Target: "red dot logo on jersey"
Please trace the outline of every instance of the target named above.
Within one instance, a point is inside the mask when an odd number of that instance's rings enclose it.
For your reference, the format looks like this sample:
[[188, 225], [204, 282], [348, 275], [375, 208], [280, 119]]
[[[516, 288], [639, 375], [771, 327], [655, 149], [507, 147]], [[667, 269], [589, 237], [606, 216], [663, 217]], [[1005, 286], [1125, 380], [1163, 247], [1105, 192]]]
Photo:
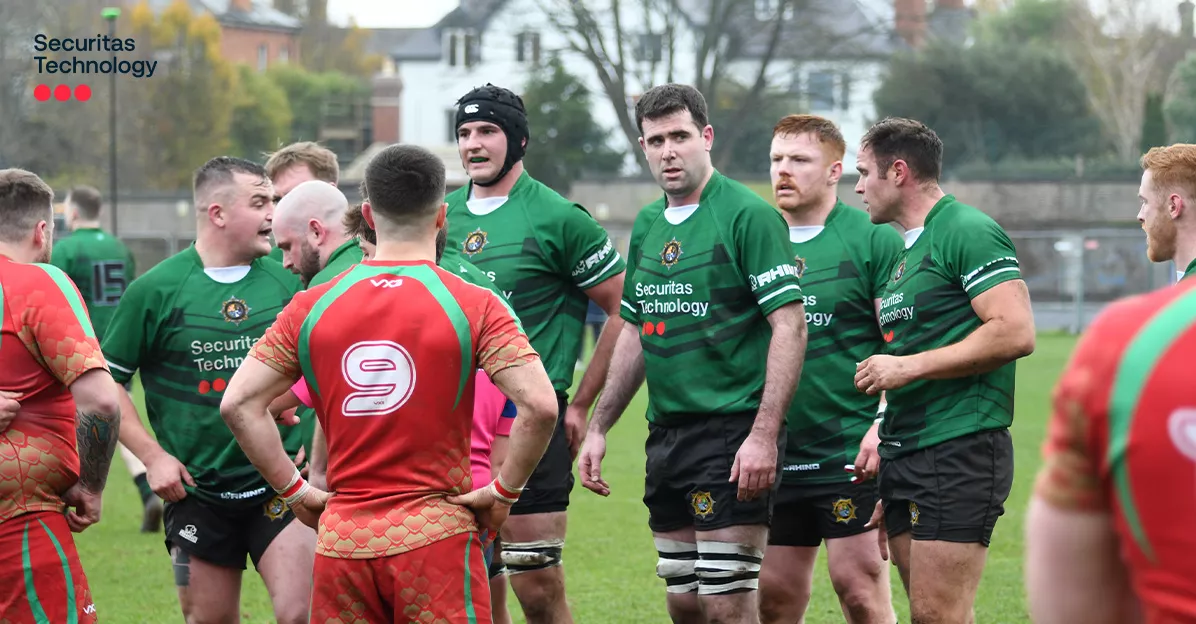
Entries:
[[59, 101], [69, 101], [73, 95], [76, 100], [83, 102], [90, 100], [92, 92], [89, 86], [85, 84], [78, 85], [73, 89], [68, 85], [58, 85], [53, 87], [43, 84], [39, 84], [34, 89], [33, 94], [35, 99], [42, 102], [50, 101], [51, 97]]

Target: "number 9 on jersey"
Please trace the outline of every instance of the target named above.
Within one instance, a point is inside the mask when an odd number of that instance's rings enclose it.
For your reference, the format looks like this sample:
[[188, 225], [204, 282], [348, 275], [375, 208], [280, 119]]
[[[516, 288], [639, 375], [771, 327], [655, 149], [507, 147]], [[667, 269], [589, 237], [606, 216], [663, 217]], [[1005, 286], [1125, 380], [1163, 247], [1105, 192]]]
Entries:
[[416, 377], [414, 361], [410, 355], [402, 346], [390, 341], [363, 341], [352, 345], [345, 353], [342, 359], [342, 370], [345, 380], [356, 392], [350, 393], [343, 402], [342, 409], [346, 417], [381, 416], [394, 412], [408, 401], [413, 393]]

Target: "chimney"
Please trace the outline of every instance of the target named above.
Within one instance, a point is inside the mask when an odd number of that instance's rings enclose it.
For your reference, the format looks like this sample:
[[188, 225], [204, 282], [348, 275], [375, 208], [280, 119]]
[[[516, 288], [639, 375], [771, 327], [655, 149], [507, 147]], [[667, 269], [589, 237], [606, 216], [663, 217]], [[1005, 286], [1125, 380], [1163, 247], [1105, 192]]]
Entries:
[[252, 0], [232, 0], [230, 4], [231, 9], [242, 12], [251, 12], [253, 8], [252, 5]]
[[894, 0], [895, 30], [912, 48], [917, 49], [921, 47], [925, 40], [927, 20], [927, 0]]
[[391, 144], [400, 142], [401, 112], [400, 104], [403, 85], [401, 79], [393, 74], [377, 74], [373, 80], [373, 90], [371, 102], [372, 114], [373, 141]]
[[1191, 39], [1195, 37], [1193, 15], [1196, 4], [1189, 0], [1185, 0], [1179, 4], [1178, 8], [1180, 16], [1180, 36], [1184, 38]]

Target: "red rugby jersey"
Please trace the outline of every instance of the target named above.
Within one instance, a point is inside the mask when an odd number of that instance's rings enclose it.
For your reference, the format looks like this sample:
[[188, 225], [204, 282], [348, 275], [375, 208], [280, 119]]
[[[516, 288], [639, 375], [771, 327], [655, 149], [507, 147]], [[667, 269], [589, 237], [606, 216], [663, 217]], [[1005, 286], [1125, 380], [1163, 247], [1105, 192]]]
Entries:
[[1112, 516], [1119, 539], [1121, 557], [1129, 569], [1132, 586], [1141, 603], [1149, 624], [1196, 621], [1196, 534], [1190, 521], [1196, 516], [1196, 388], [1192, 375], [1196, 367], [1196, 280], [1110, 305], [1093, 323], [1079, 343], [1055, 391], [1053, 414], [1044, 448], [1045, 469], [1036, 486], [1038, 494], [1056, 506], [1071, 509], [1107, 512]]
[[526, 364], [538, 358], [510, 308], [491, 291], [466, 282], [429, 262], [367, 262], [360, 264], [330, 282], [296, 295], [249, 354], [293, 379], [305, 376], [329, 447], [328, 485], [336, 494], [321, 517], [317, 553], [338, 558], [378, 558], [405, 552], [477, 528], [474, 516], [467, 508], [447, 503], [445, 496], [471, 491], [470, 449], [474, 396], [474, 373], [479, 367], [492, 376], [505, 368]]
[[59, 497], [78, 480], [79, 461], [76, 438], [76, 405], [68, 387], [84, 373], [93, 369], [108, 370], [80, 293], [64, 272], [52, 265], [19, 263], [0, 255], [0, 390], [19, 393], [21, 409], [16, 418], [0, 435], [0, 522], [31, 512], [63, 510], [65, 506]]

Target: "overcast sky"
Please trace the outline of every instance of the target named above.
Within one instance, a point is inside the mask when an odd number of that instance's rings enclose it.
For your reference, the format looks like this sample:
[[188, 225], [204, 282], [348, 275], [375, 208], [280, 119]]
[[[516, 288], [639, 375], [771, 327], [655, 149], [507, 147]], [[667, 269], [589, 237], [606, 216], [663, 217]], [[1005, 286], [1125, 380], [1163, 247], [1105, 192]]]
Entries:
[[356, 18], [358, 26], [365, 28], [384, 28], [425, 27], [430, 26], [458, 5], [456, 0], [328, 0], [328, 12], [331, 21], [340, 24], [345, 24], [350, 16]]

